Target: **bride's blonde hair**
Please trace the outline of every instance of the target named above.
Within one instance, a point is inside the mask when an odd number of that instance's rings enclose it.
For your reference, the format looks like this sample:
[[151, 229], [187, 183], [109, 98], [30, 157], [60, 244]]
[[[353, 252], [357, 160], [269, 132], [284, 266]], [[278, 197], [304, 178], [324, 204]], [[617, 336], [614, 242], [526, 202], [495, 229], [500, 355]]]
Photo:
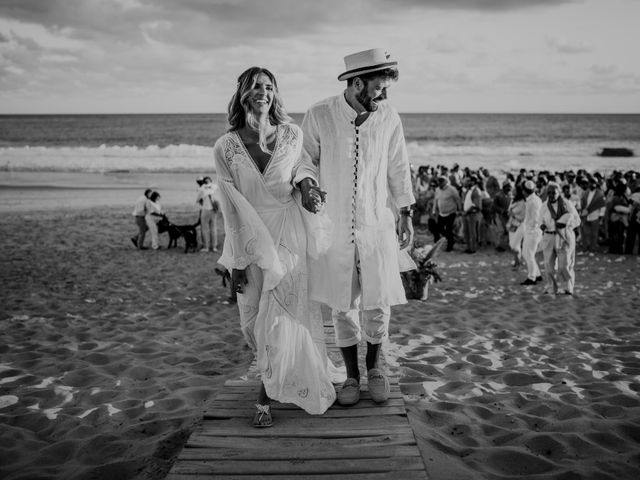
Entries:
[[230, 101], [228, 108], [228, 121], [231, 127], [228, 131], [235, 131], [246, 126], [259, 133], [259, 146], [264, 153], [271, 153], [268, 148], [264, 126], [260, 125], [248, 103], [247, 98], [252, 90], [255, 86], [257, 78], [260, 74], [265, 74], [269, 78], [273, 85], [273, 99], [271, 107], [269, 111], [269, 121], [271, 125], [276, 125], [290, 123], [291, 119], [284, 108], [275, 77], [269, 70], [261, 67], [251, 67], [243, 72], [238, 78], [236, 90]]

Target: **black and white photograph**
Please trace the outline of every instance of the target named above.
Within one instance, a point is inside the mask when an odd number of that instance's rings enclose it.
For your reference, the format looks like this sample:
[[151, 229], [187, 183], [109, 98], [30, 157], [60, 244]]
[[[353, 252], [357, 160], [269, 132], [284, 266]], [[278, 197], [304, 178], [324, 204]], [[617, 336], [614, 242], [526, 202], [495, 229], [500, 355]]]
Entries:
[[640, 60], [640, 1], [631, 0], [0, 0], [0, 480], [285, 480], [637, 480], [640, 476]]

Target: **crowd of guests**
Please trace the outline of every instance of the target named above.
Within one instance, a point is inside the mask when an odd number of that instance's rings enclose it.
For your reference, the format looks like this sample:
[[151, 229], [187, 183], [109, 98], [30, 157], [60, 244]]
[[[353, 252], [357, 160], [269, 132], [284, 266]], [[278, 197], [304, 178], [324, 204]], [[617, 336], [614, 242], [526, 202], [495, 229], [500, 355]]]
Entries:
[[[197, 188], [195, 204], [198, 218], [196, 225], [200, 225], [200, 242], [202, 246], [201, 252], [218, 252], [219, 243], [218, 224], [220, 213], [217, 186], [210, 176], [200, 176], [196, 178]], [[161, 248], [159, 244], [159, 234], [163, 231], [161, 223], [164, 219], [165, 224], [170, 223], [160, 203], [161, 194], [153, 189], [146, 189], [142, 195], [136, 200], [132, 214], [138, 231], [130, 240], [136, 248], [142, 250], [149, 249], [145, 244], [146, 231], [151, 233], [151, 249], [156, 250]]]
[[494, 248], [499, 251], [512, 250], [516, 269], [523, 261], [523, 229], [518, 227], [525, 221], [526, 199], [524, 186], [527, 181], [543, 204], [548, 198], [549, 185], [558, 185], [558, 194], [574, 207], [579, 216], [579, 226], [575, 230], [578, 253], [594, 253], [606, 250], [614, 254], [627, 254], [640, 253], [640, 171], [613, 171], [608, 175], [582, 170], [555, 171], [538, 171], [522, 169], [517, 174], [507, 173], [499, 177], [485, 168], [473, 170], [455, 165], [451, 168], [440, 166], [422, 166], [413, 170], [414, 193], [417, 201], [414, 207], [414, 225], [427, 227], [436, 241], [443, 237], [447, 239], [447, 250], [451, 251], [456, 243], [465, 243], [465, 253], [473, 254], [480, 248]]

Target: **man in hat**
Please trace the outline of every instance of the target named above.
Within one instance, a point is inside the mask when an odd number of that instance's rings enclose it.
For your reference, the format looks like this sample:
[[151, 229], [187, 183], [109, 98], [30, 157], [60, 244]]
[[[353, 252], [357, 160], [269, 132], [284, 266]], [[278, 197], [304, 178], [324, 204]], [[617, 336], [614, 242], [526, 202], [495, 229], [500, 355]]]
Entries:
[[543, 280], [535, 257], [541, 240], [542, 234], [540, 227], [539, 213], [542, 205], [542, 201], [536, 193], [536, 185], [532, 180], [528, 180], [523, 183], [523, 191], [526, 199], [525, 206], [525, 217], [523, 223], [523, 230], [524, 236], [523, 240], [522, 255], [527, 267], [527, 278], [520, 284], [526, 286], [533, 285]]
[[295, 172], [294, 183], [300, 186], [305, 207], [314, 209], [314, 199], [326, 197], [326, 213], [334, 225], [333, 242], [328, 251], [309, 265], [313, 277], [311, 297], [331, 307], [337, 345], [341, 350], [348, 377], [338, 395], [338, 402], [343, 405], [354, 405], [360, 399], [360, 372], [358, 364], [358, 344], [363, 335], [367, 343], [366, 363], [369, 391], [374, 402], [384, 402], [389, 396], [389, 382], [378, 365], [381, 343], [388, 333], [391, 305], [407, 303], [399, 269], [399, 250], [412, 245], [413, 235], [410, 206], [415, 202], [412, 187], [410, 167], [401, 121], [397, 111], [387, 103], [388, 88], [398, 79], [397, 63], [385, 49], [373, 49], [345, 56], [346, 71], [339, 76], [338, 80], [347, 82], [346, 89], [338, 95], [318, 102], [307, 111], [302, 124], [304, 142], [301, 160]]
[[572, 202], [560, 196], [560, 186], [555, 182], [549, 182], [547, 186], [547, 200], [541, 207], [539, 217], [540, 227], [543, 232], [542, 247], [544, 259], [546, 287], [545, 285], [545, 293], [557, 294], [560, 288], [567, 295], [573, 295], [575, 276], [574, 268], [575, 262], [575, 235], [574, 231], [580, 224], [580, 217]]

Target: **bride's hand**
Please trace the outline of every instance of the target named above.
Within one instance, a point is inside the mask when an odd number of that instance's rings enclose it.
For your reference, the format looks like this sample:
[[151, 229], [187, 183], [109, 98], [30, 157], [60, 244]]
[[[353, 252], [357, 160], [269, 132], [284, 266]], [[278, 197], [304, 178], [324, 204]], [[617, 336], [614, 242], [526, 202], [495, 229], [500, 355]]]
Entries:
[[302, 204], [305, 209], [312, 213], [317, 213], [326, 200], [326, 192], [319, 188], [311, 178], [306, 178], [299, 183], [302, 196]]
[[232, 286], [234, 292], [239, 293], [244, 293], [244, 287], [248, 282], [245, 269], [239, 270], [241, 269], [232, 269], [231, 278]]

